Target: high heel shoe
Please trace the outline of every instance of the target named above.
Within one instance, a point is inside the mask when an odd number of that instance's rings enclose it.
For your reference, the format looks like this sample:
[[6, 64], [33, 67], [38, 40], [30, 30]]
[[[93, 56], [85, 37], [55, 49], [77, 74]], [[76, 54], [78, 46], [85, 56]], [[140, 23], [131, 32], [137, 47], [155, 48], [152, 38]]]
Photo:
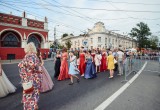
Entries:
[[79, 81], [81, 80], [77, 79], [77, 83], [81, 82]]
[[69, 85], [73, 85], [75, 83], [70, 82], [72, 83], [69, 83]]

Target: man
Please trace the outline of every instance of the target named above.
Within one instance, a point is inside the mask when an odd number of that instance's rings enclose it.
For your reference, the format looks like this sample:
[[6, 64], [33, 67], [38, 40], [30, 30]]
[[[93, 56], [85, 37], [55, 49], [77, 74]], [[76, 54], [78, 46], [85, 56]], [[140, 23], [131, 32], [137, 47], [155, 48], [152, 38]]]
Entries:
[[117, 54], [119, 55], [117, 56], [118, 58], [117, 57], [118, 62], [118, 66], [119, 74], [117, 75], [123, 75], [123, 66], [124, 54], [119, 48]]
[[[113, 55], [115, 60], [119, 60], [118, 59], [117, 49], [114, 49], [112, 55]], [[115, 63], [115, 67], [114, 71], [117, 71], [118, 69], [118, 65], [119, 64]]]

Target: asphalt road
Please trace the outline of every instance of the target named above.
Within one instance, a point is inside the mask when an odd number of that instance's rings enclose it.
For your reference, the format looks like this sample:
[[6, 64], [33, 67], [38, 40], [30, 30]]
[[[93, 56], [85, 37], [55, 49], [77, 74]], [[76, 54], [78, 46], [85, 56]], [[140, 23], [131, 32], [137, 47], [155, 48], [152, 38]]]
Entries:
[[[67, 84], [71, 81], [69, 80], [61, 81], [57, 81], [57, 80], [53, 78], [54, 72], [54, 66], [53, 61], [47, 61], [46, 63], [45, 61], [45, 66], [52, 78], [54, 83], [54, 87], [52, 91], [45, 93], [41, 94], [40, 98], [39, 105], [40, 110], [92, 110], [95, 108], [120, 88], [125, 83], [121, 83], [121, 81], [125, 78], [122, 76], [117, 76], [116, 74], [114, 79], [108, 79], [109, 75], [109, 72], [99, 73], [97, 78], [93, 79], [85, 79], [81, 77], [80, 83], [78, 84], [76, 83], [72, 86], [71, 86]], [[151, 77], [144, 77], [147, 75], [151, 73], [152, 72], [148, 72], [148, 74], [141, 74], [145, 76], [140, 76], [139, 78], [143, 77], [143, 80], [138, 80], [138, 79], [121, 95], [105, 110], [142, 110], [141, 109], [137, 107], [136, 109], [129, 109], [127, 104], [122, 106], [124, 106], [122, 109], [121, 104], [116, 104], [119, 103], [126, 104], [125, 101], [127, 102], [128, 97], [132, 97], [135, 98], [137, 104], [139, 100], [137, 99], [140, 98], [132, 93], [139, 93], [139, 96], [145, 94], [146, 97], [148, 93], [147, 90], [150, 91], [154, 91], [149, 95], [154, 99], [156, 96], [156, 102], [151, 100], [150, 102], [156, 103], [155, 106], [160, 108], [158, 104], [160, 101], [158, 98], [160, 94], [159, 88], [156, 89], [156, 87], [160, 87], [159, 84], [160, 79], [158, 79], [157, 74], [154, 74], [156, 78], [156, 80]], [[20, 84], [19, 85], [20, 79], [17, 64], [9, 64], [7, 65], [3, 65], [3, 68], [6, 74], [10, 80], [17, 88], [17, 89], [16, 93], [8, 95], [7, 97], [3, 98], [0, 99], [0, 110], [22, 110], [21, 98], [22, 96], [22, 88]], [[148, 84], [151, 79], [151, 82], [150, 86], [154, 85], [150, 90], [150, 88], [146, 88], [146, 90], [143, 90], [142, 86], [149, 86], [149, 84]], [[153, 69], [152, 68], [153, 63], [152, 65], [147, 65], [147, 68]], [[146, 100], [144, 98], [143, 103], [147, 106]], [[157, 109], [143, 109], [146, 110], [159, 110]], [[151, 94], [154, 93], [158, 95]], [[137, 90], [141, 90], [140, 92]], [[132, 102], [132, 100], [129, 101]], [[133, 88], [135, 87], [136, 89]], [[154, 95], [153, 97], [151, 96]]]

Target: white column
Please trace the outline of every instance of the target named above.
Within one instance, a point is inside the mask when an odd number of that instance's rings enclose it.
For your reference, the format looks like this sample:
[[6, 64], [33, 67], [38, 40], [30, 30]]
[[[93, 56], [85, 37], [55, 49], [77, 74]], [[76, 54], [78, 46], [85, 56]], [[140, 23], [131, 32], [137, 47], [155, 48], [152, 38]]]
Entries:
[[48, 30], [48, 23], [46, 21], [44, 24], [44, 29], [47, 30]]
[[22, 26], [27, 26], [27, 19], [26, 18], [22, 18]]
[[25, 48], [26, 44], [27, 46], [27, 41], [26, 40], [22, 40], [22, 42], [21, 47], [24, 48]]

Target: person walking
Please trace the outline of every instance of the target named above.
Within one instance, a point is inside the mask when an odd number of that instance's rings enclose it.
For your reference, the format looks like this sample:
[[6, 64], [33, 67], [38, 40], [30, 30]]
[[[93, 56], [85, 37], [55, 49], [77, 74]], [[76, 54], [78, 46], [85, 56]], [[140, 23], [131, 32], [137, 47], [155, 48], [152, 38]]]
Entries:
[[[16, 87], [11, 83], [5, 74], [2, 68], [1, 62], [0, 60], [0, 98], [7, 96], [9, 93], [14, 93], [16, 91]], [[1, 57], [0, 59], [1, 60]]]
[[53, 86], [54, 86], [53, 82], [48, 72], [44, 66], [44, 62], [41, 55], [40, 49], [37, 48], [37, 57], [39, 58], [42, 68], [42, 73], [43, 71], [42, 75], [42, 79], [40, 92], [46, 92], [52, 90]]
[[101, 57], [100, 51], [97, 50], [95, 57], [94, 61], [95, 60], [96, 71], [97, 73], [100, 72], [100, 68], [102, 56]]
[[97, 77], [95, 69], [95, 65], [93, 63], [93, 57], [91, 55], [91, 51], [87, 51], [86, 58], [86, 68], [84, 76], [84, 78], [89, 79]]
[[100, 71], [103, 72], [107, 70], [106, 60], [107, 60], [106, 56], [106, 52], [104, 48], [102, 51], [102, 57], [101, 62]]
[[108, 78], [113, 78], [114, 70], [115, 66], [114, 65], [114, 56], [113, 56], [111, 51], [109, 51], [109, 56], [107, 58], [108, 64], [108, 68], [110, 72], [110, 77]]
[[57, 78], [59, 76], [60, 72], [61, 60], [61, 56], [60, 51], [57, 51], [56, 56], [54, 60], [55, 64], [55, 69], [54, 67], [55, 71], [54, 77]]
[[37, 54], [36, 48], [33, 42], [29, 42], [31, 43], [28, 43], [24, 49], [24, 50], [26, 54], [25, 56], [22, 60], [18, 65], [23, 88], [23, 96], [22, 101], [24, 110], [38, 110], [38, 104], [40, 92], [41, 83], [42, 79], [42, 70], [40, 61], [36, 54]]
[[118, 57], [118, 68], [119, 74], [116, 75], [123, 75], [123, 68], [124, 56], [124, 52], [123, 54], [122, 50], [118, 49], [118, 53], [117, 51]]
[[60, 73], [58, 77], [59, 82], [61, 80], [69, 79], [70, 77], [70, 75], [68, 73], [68, 60], [67, 62], [68, 58], [68, 55], [66, 47], [65, 49], [64, 47], [62, 51], [63, 53], [62, 52], [61, 62]]
[[85, 54], [83, 50], [81, 48], [79, 56], [80, 57], [80, 61], [79, 68], [81, 77], [82, 76], [84, 76], [85, 68], [86, 64], [85, 66]]
[[80, 73], [77, 71], [76, 70], [78, 69], [76, 65], [76, 55], [75, 57], [73, 50], [72, 52], [71, 50], [70, 54], [69, 58], [70, 56], [70, 61], [69, 74], [71, 78], [71, 83], [69, 83], [69, 85], [73, 85], [74, 84], [73, 80], [74, 76], [77, 80], [77, 82], [78, 84], [80, 80], [79, 80], [78, 76], [75, 75]]

